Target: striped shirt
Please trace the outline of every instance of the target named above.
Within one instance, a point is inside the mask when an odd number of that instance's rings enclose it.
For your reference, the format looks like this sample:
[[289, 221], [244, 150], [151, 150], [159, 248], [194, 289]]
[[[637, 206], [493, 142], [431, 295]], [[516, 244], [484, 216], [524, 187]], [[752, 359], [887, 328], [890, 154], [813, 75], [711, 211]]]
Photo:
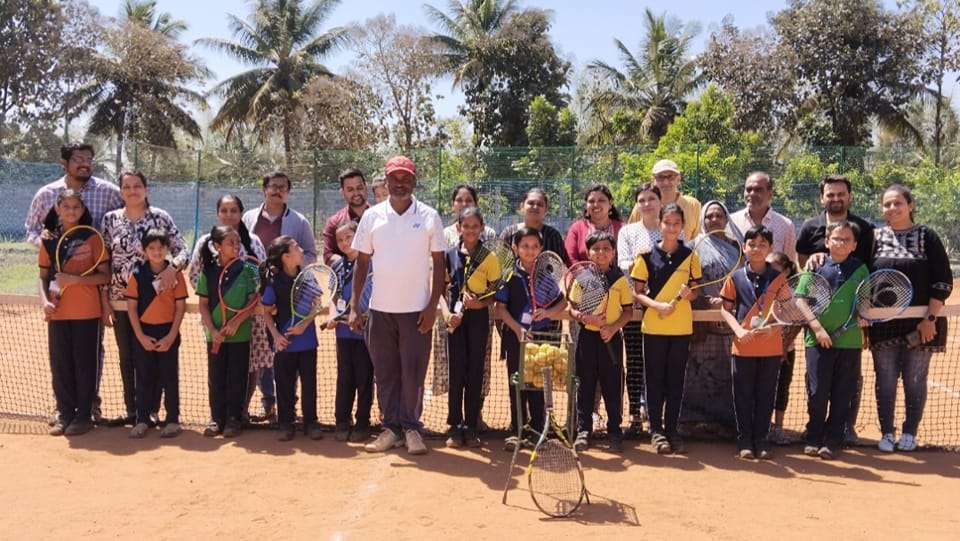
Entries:
[[143, 236], [148, 230], [156, 228], [166, 232], [171, 238], [170, 253], [175, 266], [180, 269], [187, 262], [189, 255], [180, 232], [170, 215], [165, 210], [149, 206], [142, 217], [134, 222], [127, 218], [122, 208], [109, 212], [104, 216], [101, 229], [108, 249], [111, 254], [111, 267], [112, 277], [108, 291], [110, 300], [123, 300], [128, 279], [135, 265], [145, 261], [141, 240]]
[[[90, 177], [84, 184], [80, 191], [80, 195], [93, 220], [92, 226], [99, 228], [103, 218], [108, 212], [123, 207], [123, 203], [118, 186], [97, 177]], [[28, 211], [25, 223], [27, 242], [35, 245], [39, 244], [44, 220], [51, 209], [55, 206], [57, 198], [61, 192], [68, 188], [65, 177], [60, 178], [42, 187], [35, 194]]]

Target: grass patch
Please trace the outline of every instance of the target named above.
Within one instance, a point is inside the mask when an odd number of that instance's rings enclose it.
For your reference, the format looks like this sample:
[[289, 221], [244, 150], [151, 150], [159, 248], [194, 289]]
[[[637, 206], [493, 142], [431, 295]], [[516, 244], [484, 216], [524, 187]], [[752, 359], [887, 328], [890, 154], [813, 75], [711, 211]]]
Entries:
[[18, 242], [0, 241], [0, 282], [0, 294], [30, 294], [35, 295], [37, 291], [38, 269], [38, 248], [26, 242]]

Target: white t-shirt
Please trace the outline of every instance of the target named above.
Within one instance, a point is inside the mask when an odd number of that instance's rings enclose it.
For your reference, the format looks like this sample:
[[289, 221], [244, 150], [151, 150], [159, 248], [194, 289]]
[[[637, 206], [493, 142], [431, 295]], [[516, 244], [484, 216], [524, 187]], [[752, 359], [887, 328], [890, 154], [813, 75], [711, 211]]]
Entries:
[[389, 203], [389, 199], [366, 210], [359, 223], [352, 247], [358, 251], [372, 256], [373, 286], [370, 304], [371, 309], [391, 313], [408, 313], [422, 311], [429, 302], [432, 278], [432, 252], [444, 252], [445, 246], [442, 221], [436, 210], [414, 198], [411, 205], [402, 215], [397, 213]]

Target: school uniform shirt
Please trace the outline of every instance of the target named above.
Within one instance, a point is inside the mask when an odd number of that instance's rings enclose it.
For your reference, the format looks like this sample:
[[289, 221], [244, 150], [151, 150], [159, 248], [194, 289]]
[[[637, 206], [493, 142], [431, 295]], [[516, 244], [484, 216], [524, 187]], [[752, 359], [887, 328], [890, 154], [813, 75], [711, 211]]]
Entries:
[[[606, 281], [609, 285], [607, 293], [607, 300], [605, 308], [605, 324], [611, 324], [617, 321], [623, 313], [623, 308], [632, 306], [633, 302], [632, 291], [626, 277], [619, 268], [612, 266], [604, 273]], [[601, 329], [593, 325], [585, 324], [584, 327], [589, 330], [598, 331]], [[598, 311], [593, 313], [600, 313], [598, 308]]]
[[[831, 334], [845, 324], [856, 302], [858, 285], [870, 275], [867, 267], [863, 262], [852, 256], [839, 263], [828, 256], [821, 267], [816, 272], [827, 279], [833, 292], [831, 299], [826, 308], [818, 318], [825, 331]], [[851, 349], [862, 350], [862, 332], [855, 322], [858, 315], [854, 314], [853, 325], [836, 338], [832, 338], [832, 348]], [[807, 328], [805, 339], [805, 347], [816, 347], [818, 343], [815, 335]]]
[[[352, 294], [354, 269], [356, 261], [344, 257], [337, 260], [331, 265], [331, 269], [335, 272], [341, 285], [335, 304], [335, 309], [337, 314], [345, 313], [349, 308], [349, 304]], [[363, 340], [363, 335], [352, 331], [344, 318], [344, 320], [336, 325], [334, 332], [336, 338], [360, 340]], [[368, 274], [367, 281], [372, 280], [374, 277]]]
[[183, 268], [190, 256], [180, 232], [170, 215], [160, 208], [148, 206], [143, 216], [133, 222], [126, 216], [123, 208], [109, 212], [104, 216], [101, 229], [111, 257], [112, 278], [108, 290], [110, 300], [123, 300], [127, 281], [133, 268], [146, 260], [142, 247], [141, 239], [149, 229], [160, 229], [169, 235], [171, 242], [169, 253], [172, 260], [177, 268]]
[[[71, 274], [80, 275], [94, 266], [108, 261], [101, 238], [88, 229], [63, 243], [59, 243], [59, 238], [41, 241], [39, 251], [38, 262], [40, 269], [46, 269], [52, 282], [57, 271], [55, 265], [57, 258], [55, 254], [59, 244], [62, 271]], [[78, 320], [100, 318], [101, 312], [99, 286], [75, 284], [65, 289], [61, 288], [61, 293], [56, 312], [50, 316], [49, 320]]]
[[[532, 321], [532, 307], [530, 294], [530, 275], [518, 264], [515, 269], [513, 275], [506, 285], [493, 296], [495, 300], [506, 305], [508, 313], [525, 329], [533, 331], [550, 331], [556, 328], [555, 321], [547, 320]], [[548, 289], [556, 293], [556, 303], [561, 300], [561, 290], [559, 284], [552, 284], [544, 287], [544, 291]]]
[[177, 273], [175, 287], [158, 292], [154, 285], [159, 273], [152, 270], [150, 263], [146, 262], [137, 266], [129, 278], [125, 292], [125, 299], [137, 300], [137, 313], [141, 323], [156, 325], [173, 323], [176, 310], [176, 302], [180, 300], [186, 300], [188, 296], [187, 288], [182, 271]]
[[[647, 296], [659, 302], [669, 302], [675, 298], [683, 284], [689, 284], [701, 279], [702, 271], [698, 257], [689, 246], [681, 245], [672, 253], [668, 253], [656, 244], [650, 252], [640, 254], [637, 258], [630, 276], [637, 282], [646, 282]], [[691, 302], [681, 298], [676, 304], [674, 312], [665, 317], [660, 317], [656, 310], [646, 309], [640, 326], [644, 334], [674, 336], [689, 335], [693, 333], [693, 317]]]
[[[484, 250], [479, 254], [477, 248], [472, 255], [463, 253], [459, 246], [447, 251], [445, 255], [449, 296], [449, 310], [454, 311], [464, 289], [476, 295], [487, 292], [491, 285], [501, 278], [501, 269], [497, 257], [491, 252]], [[464, 279], [467, 273], [472, 273], [464, 286]], [[483, 257], [479, 262], [475, 259], [479, 256]]]
[[[809, 256], [816, 253], [827, 253], [826, 242], [826, 228], [828, 221], [825, 210], [818, 215], [803, 222], [796, 240], [796, 252], [800, 255]], [[875, 226], [868, 221], [851, 213], [847, 213], [847, 220], [857, 224], [861, 232], [857, 240], [857, 248], [851, 255], [863, 262], [869, 264], [873, 255]]]
[[[274, 276], [264, 289], [261, 299], [261, 305], [276, 307], [276, 312], [274, 320], [281, 335], [304, 319], [293, 314], [291, 308], [291, 291], [295, 277], [291, 276], [280, 270]], [[318, 348], [318, 341], [315, 318], [300, 335], [291, 335], [287, 337], [290, 343], [283, 351], [288, 352], [306, 351]], [[304, 315], [310, 312], [311, 307], [308, 299], [303, 306], [297, 307], [297, 312]], [[269, 335], [272, 345], [273, 336]]]
[[371, 310], [389, 313], [411, 313], [423, 311], [429, 302], [432, 282], [432, 253], [445, 251], [442, 222], [436, 210], [413, 197], [410, 205], [401, 215], [395, 211], [389, 199], [367, 209], [361, 218], [352, 247], [362, 253], [371, 255], [372, 264], [379, 270], [372, 292]]
[[[785, 283], [787, 277], [766, 263], [764, 270], [758, 273], [750, 270], [749, 263], [736, 270], [724, 283], [719, 296], [725, 301], [733, 303], [734, 307], [733, 313], [737, 321], [747, 330], [754, 328], [755, 322], [762, 321], [769, 315], [781, 286]], [[770, 357], [783, 355], [784, 351], [781, 326], [776, 326], [763, 333], [754, 334], [747, 342], [735, 338], [732, 344], [732, 354], [744, 357]]]
[[[208, 299], [208, 305], [214, 327], [219, 329], [236, 315], [235, 311], [226, 308], [226, 318], [218, 295], [219, 280], [222, 267], [214, 264], [206, 267], [199, 277], [196, 291], [197, 295]], [[227, 290], [223, 295], [229, 306], [246, 306], [249, 295], [257, 293], [257, 269], [251, 264], [240, 266], [238, 270], [231, 276], [227, 278]], [[231, 343], [251, 341], [251, 321], [248, 317], [238, 328], [234, 334], [225, 338], [224, 342]], [[204, 328], [205, 337], [208, 342], [212, 341], [208, 328]]]

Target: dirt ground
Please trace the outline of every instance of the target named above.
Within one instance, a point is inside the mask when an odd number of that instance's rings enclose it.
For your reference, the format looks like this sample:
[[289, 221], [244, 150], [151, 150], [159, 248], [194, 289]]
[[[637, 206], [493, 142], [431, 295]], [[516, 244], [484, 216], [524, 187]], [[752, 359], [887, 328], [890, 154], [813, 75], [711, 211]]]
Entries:
[[888, 455], [866, 447], [848, 451], [839, 460], [828, 462], [803, 456], [798, 446], [779, 448], [773, 462], [742, 461], [734, 457], [732, 443], [692, 442], [687, 456], [656, 456], [646, 442], [633, 441], [621, 456], [593, 447], [584, 455], [585, 477], [592, 501], [567, 520], [547, 519], [532, 505], [522, 473], [528, 457], [522, 453], [514, 472], [507, 506], [500, 501], [511, 454], [500, 450], [500, 440], [488, 437], [482, 450], [446, 450], [440, 440], [429, 440], [430, 454], [412, 458], [402, 449], [379, 455], [366, 454], [359, 444], [337, 444], [329, 433], [322, 441], [277, 442], [274, 430], [249, 430], [234, 440], [210, 439], [190, 430], [173, 440], [160, 440], [155, 432], [143, 440], [128, 440], [125, 429], [98, 428], [92, 433], [71, 439], [36, 435], [0, 434], [2, 465], [0, 536], [9, 539], [253, 539], [436, 539], [559, 536], [587, 539], [675, 535], [679, 539], [870, 539], [955, 539], [960, 523], [955, 501], [960, 492], [960, 454], [934, 451]]

